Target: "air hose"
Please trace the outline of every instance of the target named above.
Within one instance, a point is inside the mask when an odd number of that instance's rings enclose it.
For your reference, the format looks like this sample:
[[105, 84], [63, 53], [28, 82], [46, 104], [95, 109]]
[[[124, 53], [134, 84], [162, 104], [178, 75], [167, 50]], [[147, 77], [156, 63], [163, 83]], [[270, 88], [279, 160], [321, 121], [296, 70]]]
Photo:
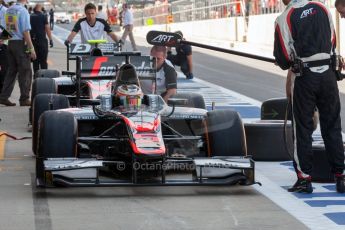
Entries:
[[[285, 111], [285, 115], [283, 128], [283, 132], [284, 146], [287, 153], [291, 158], [292, 160], [293, 158], [293, 153], [291, 153], [289, 149], [288, 142], [287, 137], [288, 139], [287, 130], [287, 122], [290, 109], [292, 105], [291, 104], [291, 100], [289, 97], [287, 100], [287, 103]], [[292, 131], [293, 129], [293, 118], [291, 121]], [[294, 137], [293, 138], [294, 140]]]

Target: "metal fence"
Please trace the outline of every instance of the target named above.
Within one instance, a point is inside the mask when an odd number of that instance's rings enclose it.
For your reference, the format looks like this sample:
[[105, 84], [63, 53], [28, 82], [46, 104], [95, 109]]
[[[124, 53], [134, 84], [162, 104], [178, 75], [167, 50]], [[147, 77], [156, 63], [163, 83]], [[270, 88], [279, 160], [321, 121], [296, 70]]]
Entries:
[[[174, 22], [183, 22], [200, 20], [215, 19], [228, 17], [245, 16], [263, 14], [278, 13], [283, 11], [285, 7], [281, 0], [181, 0], [170, 3], [166, 3], [143, 9], [133, 11], [136, 26], [140, 26], [156, 24], [164, 24]], [[334, 6], [334, 0], [326, 0], [325, 3], [328, 7]]]

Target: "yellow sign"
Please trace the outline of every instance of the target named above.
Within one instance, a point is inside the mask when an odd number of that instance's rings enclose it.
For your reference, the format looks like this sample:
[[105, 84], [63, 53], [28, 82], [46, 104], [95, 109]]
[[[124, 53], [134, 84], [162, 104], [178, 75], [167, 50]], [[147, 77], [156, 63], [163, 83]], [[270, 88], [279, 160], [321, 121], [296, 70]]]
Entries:
[[146, 25], [148, 25], [149, 26], [154, 24], [154, 20], [152, 18], [148, 18], [146, 21]]
[[18, 22], [17, 24], [18, 19], [17, 15], [11, 14], [5, 14], [5, 18], [6, 28], [9, 32], [18, 32]]

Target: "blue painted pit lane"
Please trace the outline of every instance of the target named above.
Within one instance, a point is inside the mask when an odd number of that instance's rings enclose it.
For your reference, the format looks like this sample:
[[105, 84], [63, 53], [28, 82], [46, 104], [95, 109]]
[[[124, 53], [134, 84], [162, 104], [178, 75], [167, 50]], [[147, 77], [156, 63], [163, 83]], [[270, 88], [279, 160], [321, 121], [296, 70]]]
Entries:
[[326, 216], [334, 222], [339, 225], [345, 225], [345, 212], [338, 212], [334, 213], [326, 213], [325, 216]]

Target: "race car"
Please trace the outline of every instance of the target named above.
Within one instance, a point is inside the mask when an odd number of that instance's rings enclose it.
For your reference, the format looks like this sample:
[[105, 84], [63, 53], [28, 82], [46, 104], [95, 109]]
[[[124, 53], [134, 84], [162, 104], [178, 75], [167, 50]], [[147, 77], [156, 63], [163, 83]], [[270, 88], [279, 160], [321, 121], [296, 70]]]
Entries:
[[[109, 91], [104, 91], [96, 97], [88, 98], [75, 97], [79, 106], [83, 100], [86, 106], [69, 107], [69, 102], [66, 95], [56, 94], [41, 94], [34, 98], [42, 104], [49, 105], [51, 110], [43, 112], [39, 119], [36, 148], [36, 181], [38, 186], [107, 186], [168, 185], [231, 185], [235, 184], [250, 185], [255, 184], [254, 171], [255, 163], [247, 153], [243, 123], [238, 113], [231, 110], [220, 110], [208, 111], [204, 109], [177, 106], [186, 102], [182, 98], [174, 98], [169, 101], [170, 106], [166, 104], [160, 95], [142, 93], [137, 70], [133, 64], [128, 62], [121, 65], [116, 73], [116, 79], [109, 84]], [[76, 74], [77, 83], [87, 76], [82, 73], [89, 59], [77, 58], [78, 67]]]
[[69, 24], [71, 21], [71, 16], [69, 15], [65, 12], [56, 12], [55, 15], [54, 22], [57, 24], [64, 23]]
[[32, 102], [32, 106], [29, 110], [29, 121], [32, 125], [33, 139], [33, 152], [36, 153], [38, 125], [38, 120], [41, 114], [49, 108], [48, 104], [40, 101], [45, 99], [34, 100], [39, 94], [56, 93], [66, 95], [69, 100], [69, 105], [74, 106], [84, 106], [88, 101], [78, 100], [81, 99], [94, 99], [102, 93], [109, 94], [111, 89], [111, 83], [115, 78], [116, 68], [129, 60], [135, 65], [139, 76], [145, 76], [147, 77], [154, 76], [154, 72], [150, 64], [152, 60], [149, 56], [141, 56], [141, 52], [121, 52], [116, 43], [103, 43], [104, 41], [97, 40], [88, 42], [91, 44], [71, 44], [67, 50], [67, 63], [71, 60], [76, 60], [77, 53], [82, 61], [76, 62], [76, 69], [81, 72], [80, 75], [81, 77], [77, 79], [74, 72], [62, 71], [62, 77], [59, 71], [55, 70], [41, 70], [36, 74], [36, 78], [33, 83], [31, 96]]

